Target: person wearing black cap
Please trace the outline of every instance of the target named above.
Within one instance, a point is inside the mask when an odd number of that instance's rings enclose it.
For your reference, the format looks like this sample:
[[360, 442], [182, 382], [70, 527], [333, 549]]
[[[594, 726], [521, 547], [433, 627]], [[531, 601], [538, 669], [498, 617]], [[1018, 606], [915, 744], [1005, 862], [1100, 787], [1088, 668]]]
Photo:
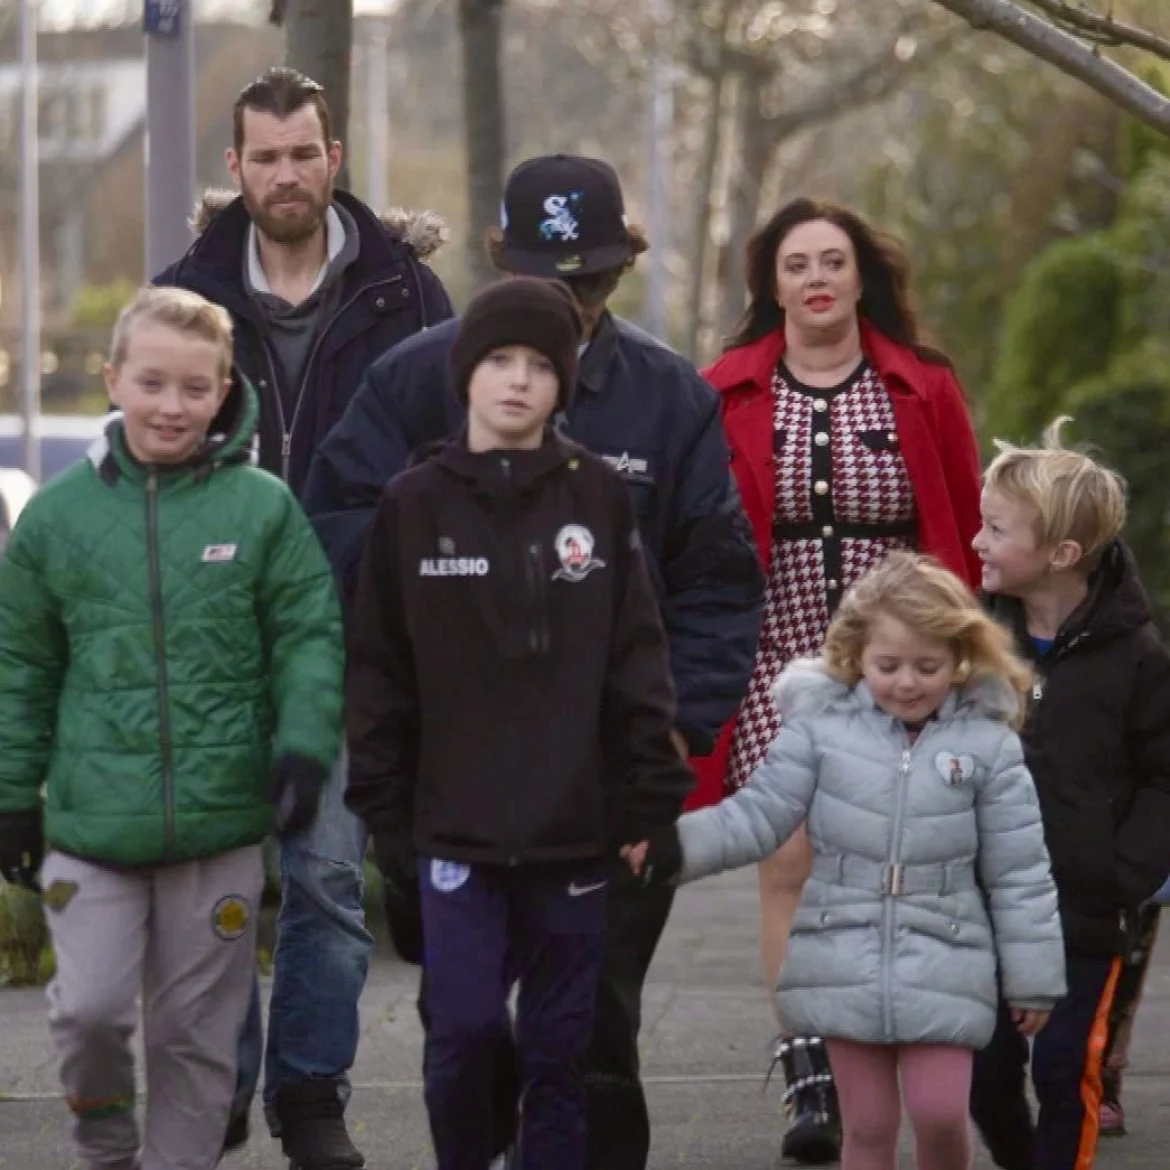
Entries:
[[[643, 547], [669, 643], [677, 706], [674, 740], [681, 755], [705, 755], [746, 694], [754, 664], [765, 580], [732, 478], [716, 395], [687, 360], [606, 309], [607, 300], [648, 243], [642, 230], [627, 220], [620, 186], [612, 168], [599, 160], [556, 154], [521, 162], [506, 181], [501, 226], [489, 232], [488, 252], [502, 273], [564, 280], [581, 310], [584, 332], [576, 395], [554, 418], [557, 429], [608, 462], [622, 476], [634, 504]], [[352, 596], [362, 546], [385, 482], [407, 466], [416, 448], [459, 431], [467, 412], [447, 386], [448, 361], [460, 324], [446, 321], [399, 345], [372, 364], [341, 420], [318, 449], [304, 501], [346, 596]], [[640, 1076], [638, 1047], [643, 983], [673, 902], [672, 889], [644, 889], [622, 865], [609, 874], [606, 946], [592, 1042], [586, 1061], [590, 1170], [645, 1170], [649, 1152], [649, 1116]], [[502, 1108], [500, 1146], [506, 1145], [516, 1110]], [[417, 962], [419, 938], [407, 939], [400, 920], [394, 933]], [[407, 921], [409, 899], [391, 899]], [[510, 1034], [501, 1032], [501, 1048], [510, 1048]]]
[[454, 395], [467, 409], [466, 425], [384, 488], [366, 544], [351, 613], [345, 698], [350, 765], [347, 802], [374, 835], [383, 869], [401, 874], [415, 851], [422, 906], [428, 1023], [424, 1063], [425, 1097], [439, 1170], [487, 1167], [496, 1152], [494, 1077], [497, 1033], [513, 979], [519, 984], [515, 1042], [523, 1107], [518, 1146], [518, 1170], [585, 1170], [586, 1097], [583, 1074], [603, 960], [608, 859], [618, 846], [671, 823], [692, 779], [672, 742], [674, 703], [667, 642], [643, 559], [633, 506], [618, 473], [547, 426], [555, 410], [567, 408], [576, 381], [581, 319], [569, 290], [549, 281], [519, 279], [491, 287], [471, 301], [449, 352], [449, 376]]

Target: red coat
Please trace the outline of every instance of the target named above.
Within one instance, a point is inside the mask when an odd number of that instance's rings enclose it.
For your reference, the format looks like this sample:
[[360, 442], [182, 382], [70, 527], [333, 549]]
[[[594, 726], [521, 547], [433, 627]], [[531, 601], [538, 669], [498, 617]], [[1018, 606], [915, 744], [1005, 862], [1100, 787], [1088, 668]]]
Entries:
[[[918, 524], [917, 548], [933, 556], [975, 588], [980, 578], [979, 562], [970, 545], [980, 525], [980, 461], [972, 424], [959, 383], [948, 366], [922, 361], [911, 349], [889, 338], [863, 320], [861, 324], [862, 348], [889, 391], [900, 448], [914, 492]], [[771, 552], [774, 493], [772, 376], [786, 346], [782, 330], [753, 343], [730, 350], [702, 373], [721, 396], [722, 421], [731, 452], [732, 468], [765, 572]], [[725, 726], [710, 757], [691, 759], [698, 781], [686, 805], [689, 809], [718, 802], [724, 794], [723, 783], [735, 720]]]

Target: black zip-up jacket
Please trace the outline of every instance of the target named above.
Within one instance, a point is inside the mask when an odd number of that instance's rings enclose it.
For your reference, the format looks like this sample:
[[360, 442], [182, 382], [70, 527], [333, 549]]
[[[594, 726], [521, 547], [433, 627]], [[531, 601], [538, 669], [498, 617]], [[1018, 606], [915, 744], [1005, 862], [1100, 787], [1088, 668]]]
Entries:
[[539, 450], [472, 454], [462, 437], [445, 444], [385, 487], [362, 560], [352, 615], [346, 693], [350, 769], [347, 802], [376, 835], [413, 825], [414, 845], [421, 854], [455, 861], [506, 864], [599, 857], [614, 845], [642, 839], [675, 819], [693, 778], [671, 742], [674, 708], [667, 644], [640, 548], [634, 510], [621, 478], [597, 458], [550, 431]]
[[1020, 652], [1032, 660], [1037, 672], [1028, 719], [1022, 735], [1026, 761], [1037, 786], [1060, 902], [1066, 942], [1070, 952], [1104, 956], [1122, 953], [1139, 904], [1149, 898], [1170, 874], [1170, 657], [1151, 619], [1151, 609], [1128, 548], [1119, 541], [1110, 546], [1092, 579], [1087, 600], [1065, 621], [1050, 651], [1039, 660], [1025, 626], [1022, 605], [1014, 599], [993, 597], [991, 611], [1014, 632]]
[[[260, 399], [259, 464], [284, 479], [300, 498], [314, 450], [342, 415], [371, 362], [406, 338], [452, 316], [452, 306], [440, 281], [418, 257], [408, 241], [385, 225], [362, 201], [339, 189], [333, 199], [351, 215], [359, 229], [359, 253], [342, 278], [335, 312], [320, 325], [298, 386], [282, 397], [280, 363], [275, 359], [263, 315], [245, 287], [244, 268], [250, 219], [241, 197], [214, 211], [198, 239], [181, 259], [158, 276], [153, 283], [189, 289], [224, 307], [233, 316], [235, 369], [252, 383]], [[285, 400], [295, 404], [291, 413], [284, 409]]]
[[[677, 700], [678, 728], [695, 756], [710, 753], [722, 726], [734, 715], [746, 693], [754, 665], [766, 582], [733, 478], [716, 395], [691, 364], [633, 325], [606, 313], [581, 359], [577, 390], [556, 429], [617, 468], [633, 499], [648, 569], [667, 632]], [[448, 388], [448, 360], [460, 322], [451, 320], [409, 339], [373, 363], [339, 425], [326, 437], [315, 458], [303, 501], [348, 599], [352, 594], [361, 549], [383, 486], [409, 464], [413, 451], [455, 435], [465, 421], [465, 411]]]

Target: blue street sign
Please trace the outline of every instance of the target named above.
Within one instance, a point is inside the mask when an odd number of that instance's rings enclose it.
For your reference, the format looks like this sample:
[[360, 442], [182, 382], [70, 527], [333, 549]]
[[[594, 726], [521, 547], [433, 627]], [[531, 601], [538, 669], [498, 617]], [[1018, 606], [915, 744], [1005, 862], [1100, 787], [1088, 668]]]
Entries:
[[144, 0], [143, 31], [148, 34], [169, 37], [179, 37], [181, 28], [181, 16], [185, 5], [184, 0]]

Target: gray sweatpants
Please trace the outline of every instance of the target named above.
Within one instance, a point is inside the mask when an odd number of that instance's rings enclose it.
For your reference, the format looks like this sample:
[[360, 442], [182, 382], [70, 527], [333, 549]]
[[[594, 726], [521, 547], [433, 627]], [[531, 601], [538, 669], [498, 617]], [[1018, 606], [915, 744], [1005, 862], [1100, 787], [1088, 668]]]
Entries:
[[[46, 909], [58, 970], [48, 989], [50, 1030], [58, 1050], [62, 1083], [74, 1118], [74, 1136], [84, 1170], [212, 1170], [220, 1155], [236, 1081], [238, 1040], [248, 1006], [254, 970], [257, 914], [264, 878], [260, 845], [201, 860], [145, 870], [113, 871], [53, 851], [41, 870]], [[135, 1077], [131, 1043], [142, 995], [146, 1075], [145, 1135], [140, 1144], [135, 1114]]]

